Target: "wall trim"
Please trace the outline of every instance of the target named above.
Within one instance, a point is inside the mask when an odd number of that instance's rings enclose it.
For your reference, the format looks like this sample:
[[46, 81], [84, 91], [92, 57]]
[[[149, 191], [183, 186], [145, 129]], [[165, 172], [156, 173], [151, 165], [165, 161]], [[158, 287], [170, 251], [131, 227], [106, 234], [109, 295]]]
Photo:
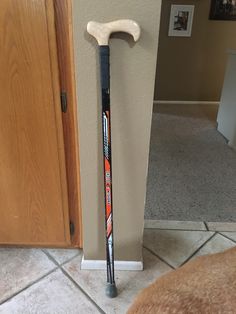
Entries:
[[170, 230], [175, 230], [196, 231], [207, 231], [228, 232], [235, 232], [236, 230], [236, 223], [234, 222], [214, 222], [192, 221], [188, 221], [166, 220], [149, 220], [145, 219], [144, 229], [149, 229]]
[[219, 105], [220, 102], [214, 101], [189, 101], [173, 100], [154, 100], [153, 103], [154, 105], [161, 104], [173, 104], [177, 105], [181, 104], [198, 105]]
[[[143, 261], [115, 261], [115, 270], [135, 271], [142, 271], [143, 269]], [[84, 255], [82, 258], [81, 265], [81, 270], [106, 270], [106, 261], [104, 260], [88, 260], [84, 259]]]
[[168, 220], [159, 220], [145, 219], [144, 224], [144, 228], [147, 229], [155, 229], [174, 230], [179, 230], [202, 231], [206, 231], [206, 227], [204, 223], [201, 221], [188, 221]]

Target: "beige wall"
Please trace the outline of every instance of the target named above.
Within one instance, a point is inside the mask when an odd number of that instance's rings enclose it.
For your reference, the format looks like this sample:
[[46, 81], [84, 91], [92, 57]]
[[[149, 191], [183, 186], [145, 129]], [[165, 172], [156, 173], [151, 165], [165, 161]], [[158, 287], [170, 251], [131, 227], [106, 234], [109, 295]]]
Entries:
[[[183, 0], [164, 0], [162, 6], [160, 35], [157, 70], [155, 93], [155, 100], [196, 100], [219, 101], [221, 92], [226, 65], [227, 49], [236, 49], [236, 21], [214, 21], [208, 19], [210, 7], [210, 0], [191, 1]], [[192, 38], [168, 37], [168, 31], [170, 10], [171, 4], [194, 4], [195, 6], [192, 34]]]
[[133, 18], [142, 26], [142, 33], [140, 41], [135, 45], [128, 35], [120, 34], [114, 35], [110, 42], [111, 46], [111, 96], [112, 118], [113, 162], [114, 216], [115, 224], [115, 251], [116, 259], [125, 260], [141, 260], [141, 247], [144, 219], [144, 208], [149, 145], [156, 62], [161, 0], [128, 0], [124, 1], [110, 0], [74, 0], [73, 5], [75, 54], [77, 82], [81, 169], [84, 251], [85, 259], [101, 259], [105, 257], [104, 234], [104, 214], [102, 158], [101, 112], [100, 97], [98, 77], [98, 62], [96, 42], [86, 32], [86, 25], [89, 20], [95, 20], [103, 22], [123, 18]]

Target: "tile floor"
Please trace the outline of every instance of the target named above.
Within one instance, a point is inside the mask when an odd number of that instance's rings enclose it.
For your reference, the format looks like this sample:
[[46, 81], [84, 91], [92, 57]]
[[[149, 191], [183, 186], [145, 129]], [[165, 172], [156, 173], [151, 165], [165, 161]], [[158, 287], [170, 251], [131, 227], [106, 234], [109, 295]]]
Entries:
[[190, 222], [185, 224], [178, 222], [165, 222], [165, 229], [152, 226], [144, 231], [144, 271], [116, 271], [116, 280], [120, 296], [113, 300], [107, 299], [104, 295], [104, 285], [105, 271], [80, 271], [82, 252], [78, 250], [50, 249], [10, 249], [0, 248], [0, 314], [28, 314], [35, 313], [50, 314], [103, 313], [114, 314], [125, 313], [135, 297], [140, 290], [168, 271], [178, 267], [197, 256], [222, 251], [236, 245], [236, 232], [220, 232], [213, 230], [208, 232], [206, 225], [201, 223], [197, 224]]

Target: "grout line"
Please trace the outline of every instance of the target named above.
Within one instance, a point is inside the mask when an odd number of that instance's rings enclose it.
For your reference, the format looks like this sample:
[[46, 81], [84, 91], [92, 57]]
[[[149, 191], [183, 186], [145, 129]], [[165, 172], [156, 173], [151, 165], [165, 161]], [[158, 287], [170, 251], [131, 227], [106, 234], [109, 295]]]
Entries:
[[230, 240], [235, 243], [236, 243], [236, 240], [232, 239], [229, 237], [225, 235], [220, 232], [219, 233], [220, 235], [228, 239], [229, 240]]
[[207, 222], [203, 221], [204, 224], [207, 231], [210, 231], [208, 227]]
[[213, 232], [215, 233], [207, 240], [196, 250], [178, 267], [180, 267], [187, 263], [194, 255], [197, 255], [195, 254], [201, 250], [201, 248], [202, 248], [209, 242], [213, 239], [212, 238], [216, 236], [217, 234], [217, 232]]
[[57, 267], [60, 267], [60, 264], [49, 254], [51, 253], [48, 253], [46, 249], [41, 249], [42, 252], [47, 256], [50, 261], [54, 263]]
[[144, 248], [147, 250], [162, 261], [163, 262], [173, 269], [175, 269], [175, 267], [170, 264], [164, 259], [157, 254], [153, 251], [147, 247], [143, 245], [143, 249]]
[[74, 258], [78, 257], [79, 253], [75, 256], [69, 259], [65, 262], [61, 264], [60, 264], [55, 260], [53, 256], [51, 256], [49, 252], [45, 250], [42, 250], [49, 259], [50, 260], [56, 265], [57, 265], [60, 270], [62, 271], [63, 275], [67, 277], [76, 287], [77, 289], [81, 291], [90, 302], [97, 308], [100, 313], [105, 314], [106, 314], [99, 306], [89, 295], [74, 279], [70, 276], [62, 266], [63, 266], [67, 263], [74, 259]]
[[63, 266], [71, 261], [75, 258], [79, 256], [80, 254], [80, 253], [79, 251], [76, 255], [70, 258], [64, 262], [59, 265], [62, 266]]
[[33, 281], [27, 285], [23, 288], [16, 292], [11, 295], [11, 296], [0, 302], [0, 305], [2, 305], [7, 302], [14, 298], [15, 297], [29, 288], [35, 284], [39, 282], [49, 275], [56, 271], [57, 270], [59, 269], [56, 267], [54, 268], [53, 269], [42, 276]]
[[61, 263], [57, 262], [57, 260], [46, 250], [48, 249], [41, 249], [44, 254], [56, 265], [59, 267], [62, 266], [71, 261], [75, 258], [79, 256], [80, 252], [79, 252], [75, 255], [72, 257], [71, 257], [65, 261]]
[[97, 308], [100, 313], [105, 314], [106, 314], [100, 307], [90, 296], [74, 279], [61, 267], [60, 268], [61, 270], [66, 277], [81, 291], [93, 305]]

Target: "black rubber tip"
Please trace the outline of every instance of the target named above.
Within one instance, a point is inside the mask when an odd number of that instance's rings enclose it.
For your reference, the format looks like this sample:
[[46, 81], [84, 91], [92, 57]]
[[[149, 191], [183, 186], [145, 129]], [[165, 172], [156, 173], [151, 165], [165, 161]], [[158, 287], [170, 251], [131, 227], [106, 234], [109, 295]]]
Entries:
[[106, 296], [110, 298], [115, 298], [117, 295], [117, 289], [115, 283], [112, 284], [108, 283], [107, 282], [106, 292]]

